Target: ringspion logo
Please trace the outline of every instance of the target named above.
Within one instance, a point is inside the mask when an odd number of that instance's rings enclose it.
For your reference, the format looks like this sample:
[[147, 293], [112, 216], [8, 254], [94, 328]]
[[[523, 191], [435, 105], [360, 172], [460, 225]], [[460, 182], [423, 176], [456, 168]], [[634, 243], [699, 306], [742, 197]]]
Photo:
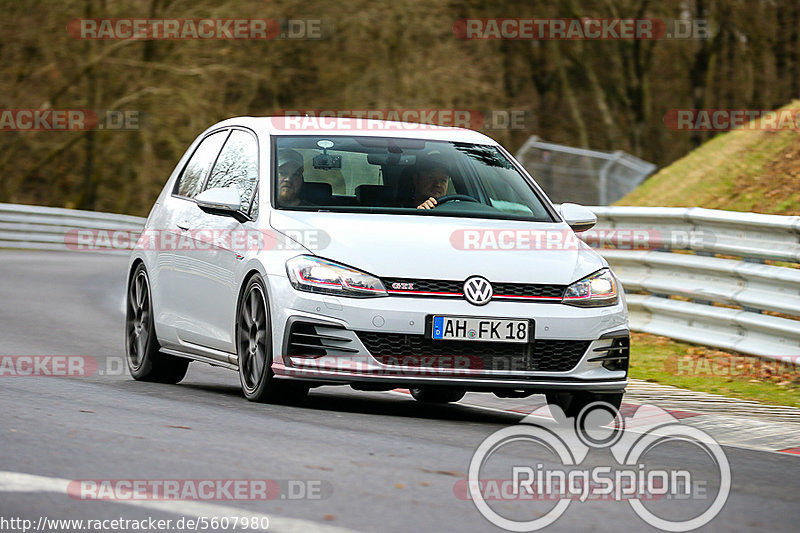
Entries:
[[[605, 403], [597, 402], [584, 408], [576, 418], [567, 418], [556, 405], [545, 406], [527, 416], [520, 424], [495, 431], [480, 443], [470, 462], [468, 478], [455, 483], [453, 490], [456, 498], [471, 500], [481, 514], [494, 525], [509, 531], [526, 532], [543, 529], [560, 518], [571, 504], [594, 500], [625, 501], [645, 523], [665, 531], [678, 532], [690, 531], [707, 524], [716, 517], [726, 503], [731, 487], [730, 465], [722, 447], [706, 433], [696, 427], [685, 425], [669, 413], [657, 407], [644, 405], [638, 407], [632, 417], [626, 418]], [[613, 464], [585, 460], [592, 449], [607, 449], [613, 458]], [[684, 457], [678, 468], [665, 468], [659, 455]], [[493, 506], [488, 502], [525, 502], [524, 507]], [[698, 507], [685, 504], [690, 500], [711, 501]], [[535, 449], [539, 453], [521, 453], [520, 445]], [[613, 422], [607, 423], [609, 409], [614, 411]], [[548, 456], [547, 461], [539, 459], [544, 451]], [[515, 450], [504, 458], [503, 452], [510, 449]]]

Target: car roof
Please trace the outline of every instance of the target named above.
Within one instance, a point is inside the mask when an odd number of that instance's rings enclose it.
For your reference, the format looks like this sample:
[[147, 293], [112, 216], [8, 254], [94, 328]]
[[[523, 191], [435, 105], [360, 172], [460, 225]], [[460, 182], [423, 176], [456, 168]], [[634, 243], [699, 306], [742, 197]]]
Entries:
[[477, 131], [458, 127], [445, 127], [425, 124], [344, 117], [329, 117], [277, 116], [259, 117], [241, 116], [224, 120], [210, 127], [207, 132], [224, 127], [239, 126], [249, 128], [261, 134], [274, 135], [333, 135], [388, 137], [465, 142], [480, 144], [499, 145], [495, 140]]

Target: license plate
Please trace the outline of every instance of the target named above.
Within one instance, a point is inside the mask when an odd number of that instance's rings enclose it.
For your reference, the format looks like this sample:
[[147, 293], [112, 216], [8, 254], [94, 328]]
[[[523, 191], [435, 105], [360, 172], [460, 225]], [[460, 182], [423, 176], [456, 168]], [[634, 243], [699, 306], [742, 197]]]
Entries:
[[500, 342], [528, 343], [531, 336], [531, 321], [526, 319], [502, 319], [448, 316], [433, 316], [431, 337], [436, 340], [458, 340]]

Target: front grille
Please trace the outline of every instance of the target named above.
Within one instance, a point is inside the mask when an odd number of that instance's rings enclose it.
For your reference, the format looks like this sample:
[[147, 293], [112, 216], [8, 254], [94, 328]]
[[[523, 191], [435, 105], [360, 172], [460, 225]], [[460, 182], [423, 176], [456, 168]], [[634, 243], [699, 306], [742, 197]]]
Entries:
[[[488, 370], [511, 370], [557, 372], [569, 371], [576, 366], [590, 345], [591, 341], [581, 341], [540, 339], [528, 344], [465, 341], [437, 340], [426, 338], [422, 335], [414, 335], [374, 332], [357, 332], [358, 337], [370, 353], [381, 363], [405, 366], [422, 366], [444, 368], [470, 368]], [[454, 357], [465, 358], [461, 361], [453, 361]]]
[[[456, 293], [460, 296], [463, 292], [463, 282], [443, 280], [419, 279], [389, 278], [383, 278], [384, 287], [391, 291], [406, 292], [412, 293], [417, 292]], [[407, 284], [412, 284], [414, 289], [395, 289], [391, 287], [394, 283]]]
[[[393, 295], [401, 295], [412, 296], [419, 295], [436, 297], [436, 294], [418, 294], [422, 293], [446, 293], [441, 296], [462, 296], [464, 281], [397, 278], [382, 278], [383, 284]], [[560, 301], [566, 289], [566, 285], [514, 283], [492, 283], [494, 298], [512, 297], [545, 298], [550, 298], [554, 301]], [[397, 284], [411, 284], [413, 289], [401, 288]]]
[[557, 298], [562, 299], [566, 286], [560, 285], [521, 284], [509, 283], [494, 283], [493, 288], [495, 293], [498, 297], [503, 296], [517, 296], [540, 297]]

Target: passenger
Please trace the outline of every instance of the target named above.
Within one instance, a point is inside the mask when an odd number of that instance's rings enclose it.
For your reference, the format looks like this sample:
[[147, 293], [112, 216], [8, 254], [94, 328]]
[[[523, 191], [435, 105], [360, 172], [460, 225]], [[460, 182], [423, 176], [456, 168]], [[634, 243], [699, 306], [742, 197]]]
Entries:
[[304, 172], [304, 160], [302, 155], [295, 150], [286, 148], [278, 150], [278, 197], [279, 205], [286, 206], [311, 205], [301, 198], [300, 194], [304, 181], [303, 170]]

